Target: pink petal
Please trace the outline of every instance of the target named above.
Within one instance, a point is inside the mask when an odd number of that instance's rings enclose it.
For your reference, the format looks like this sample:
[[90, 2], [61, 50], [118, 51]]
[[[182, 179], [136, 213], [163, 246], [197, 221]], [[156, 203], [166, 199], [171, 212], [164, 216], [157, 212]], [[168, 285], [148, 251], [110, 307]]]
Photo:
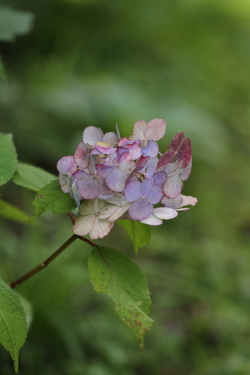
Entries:
[[164, 136], [166, 129], [166, 122], [162, 119], [158, 119], [156, 118], [147, 123], [145, 138], [147, 140], [152, 140], [156, 141], [160, 139]]
[[160, 225], [164, 222], [162, 220], [158, 218], [153, 214], [152, 214], [146, 219], [141, 221], [142, 223], [154, 226]]
[[89, 233], [90, 238], [92, 239], [96, 239], [105, 237], [111, 230], [114, 225], [114, 222], [109, 222], [106, 218], [105, 220], [101, 220], [97, 219], [95, 224], [92, 229]]
[[177, 173], [167, 178], [166, 182], [164, 183], [163, 190], [165, 194], [168, 198], [174, 198], [178, 196], [181, 192], [183, 184], [183, 183], [179, 175]]
[[157, 207], [159, 208], [155, 208], [153, 214], [158, 218], [166, 220], [174, 218], [178, 215], [178, 212], [175, 210], [170, 208], [164, 207]]
[[83, 135], [83, 140], [85, 144], [90, 144], [88, 145], [94, 146], [96, 142], [101, 141], [102, 141], [103, 135], [103, 133], [101, 129], [93, 126], [88, 126], [90, 127], [85, 128]]
[[198, 202], [197, 198], [190, 196], [188, 196], [182, 195], [183, 201], [180, 207], [188, 205], [192, 205], [192, 206], [196, 205], [197, 201]]
[[129, 137], [129, 139], [134, 140], [143, 140], [145, 139], [146, 127], [147, 126], [146, 121], [142, 120], [139, 121], [134, 124], [134, 126], [133, 135]]
[[92, 229], [93, 227], [96, 223], [97, 217], [93, 215], [88, 215], [86, 216], [80, 216], [75, 222], [73, 227], [73, 231], [76, 235], [83, 236], [87, 235]]
[[89, 160], [89, 155], [87, 151], [86, 145], [82, 142], [81, 141], [77, 147], [76, 151], [74, 155], [74, 160], [77, 165], [82, 169], [83, 169], [87, 168]]
[[106, 143], [98, 141], [97, 143], [96, 141], [95, 148], [99, 151], [100, 155], [101, 153], [106, 154], [112, 154], [116, 152], [116, 148], [112, 147], [109, 143]]

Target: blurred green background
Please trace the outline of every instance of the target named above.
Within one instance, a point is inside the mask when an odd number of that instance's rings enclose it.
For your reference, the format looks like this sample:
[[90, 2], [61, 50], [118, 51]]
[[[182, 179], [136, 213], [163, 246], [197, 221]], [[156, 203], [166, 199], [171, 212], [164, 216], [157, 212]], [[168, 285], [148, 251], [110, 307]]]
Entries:
[[[105, 131], [114, 131], [117, 122], [123, 136], [129, 136], [136, 121], [140, 119], [150, 120], [157, 117], [167, 120], [167, 132], [160, 144], [161, 152], [165, 151], [174, 134], [182, 130], [193, 142], [193, 170], [190, 178], [184, 185], [183, 193], [197, 197], [199, 201], [196, 207], [152, 230], [152, 242], [135, 256], [130, 240], [118, 225], [107, 238], [98, 242], [122, 250], [142, 268], [147, 278], [153, 303], [151, 313], [155, 323], [145, 337], [145, 355], [141, 356], [134, 338], [115, 314], [112, 301], [106, 296], [97, 294], [90, 284], [86, 261], [91, 249], [82, 243], [75, 243], [48, 268], [19, 287], [18, 291], [33, 305], [33, 322], [20, 356], [20, 375], [187, 375], [250, 375], [250, 170], [250, 3], [246, 0], [193, 0], [104, 1], [100, 0], [3, 0], [0, 4], [33, 14], [33, 27], [29, 34], [18, 36], [14, 42], [1, 41], [0, 50], [10, 83], [0, 82], [0, 132], [12, 132], [20, 160], [36, 165], [56, 174], [56, 161], [64, 155], [72, 155], [85, 127], [91, 125], [100, 127]], [[71, 224], [67, 216], [46, 213], [42, 219], [48, 229], [21, 225], [1, 219], [0, 264], [0, 277], [8, 283], [46, 258], [71, 235]], [[0, 191], [4, 199], [32, 214], [32, 193], [8, 183]], [[14, 371], [9, 354], [0, 347], [0, 375], [12, 375]]]

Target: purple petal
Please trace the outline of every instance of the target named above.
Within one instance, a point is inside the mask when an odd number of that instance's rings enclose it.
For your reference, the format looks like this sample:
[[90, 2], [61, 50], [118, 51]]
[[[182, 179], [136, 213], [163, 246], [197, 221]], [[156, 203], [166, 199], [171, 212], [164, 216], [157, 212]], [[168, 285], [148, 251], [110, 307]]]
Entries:
[[151, 204], [155, 204], [159, 203], [163, 196], [163, 189], [159, 186], [157, 185], [153, 185], [151, 189], [147, 195], [147, 199]]
[[124, 195], [127, 201], [129, 202], [133, 202], [141, 198], [142, 197], [141, 188], [141, 183], [138, 181], [132, 181], [127, 184], [124, 191]]
[[108, 196], [112, 194], [113, 196], [113, 192], [112, 190], [108, 188], [104, 179], [98, 176], [96, 176], [96, 178], [100, 188], [100, 194], [105, 195], [103, 196]]
[[164, 120], [156, 118], [147, 123], [145, 137], [145, 139], [149, 140], [153, 140], [156, 141], [160, 139], [164, 136], [166, 129], [166, 123]]
[[111, 173], [105, 180], [106, 183], [108, 187], [112, 190], [116, 192], [121, 192], [124, 190], [127, 177], [127, 176], [119, 167], [115, 167]]
[[164, 182], [165, 183], [167, 176], [165, 172], [163, 171], [158, 171], [160, 172], [156, 172], [153, 179], [153, 183], [156, 185], [163, 186]]
[[94, 146], [96, 142], [101, 141], [102, 141], [103, 135], [103, 133], [101, 129], [93, 126], [88, 126], [84, 131], [83, 136], [83, 140], [85, 144], [90, 144], [88, 145]]
[[181, 192], [183, 184], [183, 183], [179, 175], [179, 174], [176, 173], [167, 178], [166, 182], [164, 184], [163, 188], [165, 195], [169, 198], [174, 198], [178, 196]]
[[128, 210], [129, 214], [132, 219], [140, 221], [144, 220], [152, 214], [154, 209], [152, 204], [150, 203], [145, 199], [142, 198], [138, 200], [131, 204]]
[[152, 189], [153, 185], [152, 181], [148, 179], [144, 179], [141, 184], [141, 192], [143, 197], [146, 197], [150, 191]]
[[87, 168], [89, 160], [89, 155], [87, 151], [86, 145], [82, 142], [81, 141], [77, 147], [76, 151], [74, 155], [74, 160], [77, 165], [81, 168], [83, 169]]
[[142, 151], [142, 156], [147, 157], [145, 156], [156, 157], [158, 155], [158, 151], [159, 151], [158, 145], [155, 141], [151, 140], [149, 140], [147, 147], [143, 148]]
[[58, 161], [57, 166], [58, 171], [66, 175], [71, 176], [77, 170], [77, 166], [74, 160], [73, 156], [65, 156]]
[[155, 168], [151, 166], [149, 166], [148, 168], [147, 166], [146, 173], [146, 177], [151, 180], [153, 177], [155, 172]]
[[113, 166], [108, 166], [100, 164], [97, 164], [96, 167], [97, 174], [101, 177], [105, 179], [106, 178], [111, 174], [115, 167]]
[[96, 198], [100, 194], [101, 190], [99, 185], [97, 179], [95, 178], [91, 175], [87, 175], [88, 177], [83, 178], [85, 179], [78, 180], [78, 190], [82, 198], [87, 199], [92, 199]]
[[151, 204], [155, 204], [159, 203], [163, 196], [163, 191], [162, 187], [161, 187], [157, 185], [153, 185], [151, 189], [147, 195], [147, 199]]

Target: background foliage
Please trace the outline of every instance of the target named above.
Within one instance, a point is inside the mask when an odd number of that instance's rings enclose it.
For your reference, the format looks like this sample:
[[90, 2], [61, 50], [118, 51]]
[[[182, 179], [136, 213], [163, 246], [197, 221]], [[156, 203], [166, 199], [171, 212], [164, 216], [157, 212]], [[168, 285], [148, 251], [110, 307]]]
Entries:
[[[2, 0], [3, 5], [34, 15], [32, 31], [27, 35], [15, 34], [15, 42], [1, 41], [1, 54], [10, 84], [0, 83], [0, 131], [13, 134], [20, 161], [39, 166], [56, 175], [56, 161], [64, 155], [71, 155], [86, 125], [100, 126], [106, 131], [113, 131], [117, 121], [123, 136], [131, 134], [134, 122], [140, 119], [164, 118], [167, 122], [167, 132], [160, 149], [165, 150], [172, 136], [181, 130], [192, 140], [194, 165], [192, 175], [185, 185], [184, 194], [196, 196], [200, 202], [196, 207], [153, 230], [151, 243], [134, 256], [132, 244], [120, 226], [99, 244], [122, 250], [142, 268], [148, 281], [152, 300], [151, 318], [156, 322], [145, 338], [145, 355], [141, 357], [132, 335], [119, 320], [108, 297], [95, 293], [90, 283], [86, 262], [90, 249], [82, 243], [75, 243], [50, 267], [17, 289], [32, 305], [34, 317], [26, 343], [20, 354], [20, 374], [107, 375], [185, 375], [244, 375], [249, 373], [250, 338], [250, 213], [249, 189], [250, 121], [250, 6], [247, 0], [196, 1], [174, 0], [143, 1], [61, 0], [39, 1], [23, 0]], [[0, 276], [8, 283], [47, 257], [71, 235], [71, 224], [68, 218], [46, 213], [43, 219], [44, 227], [26, 226], [1, 219]], [[8, 183], [1, 188], [0, 195], [32, 216], [34, 193]], [[0, 351], [0, 373], [6, 375], [13, 374], [12, 362], [3, 347]]]

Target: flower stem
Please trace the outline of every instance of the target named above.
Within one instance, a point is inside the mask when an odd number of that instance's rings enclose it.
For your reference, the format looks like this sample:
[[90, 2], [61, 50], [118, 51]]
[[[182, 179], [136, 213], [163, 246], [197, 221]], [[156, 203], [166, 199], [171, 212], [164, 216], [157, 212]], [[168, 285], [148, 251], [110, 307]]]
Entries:
[[83, 237], [78, 236], [74, 234], [73, 236], [72, 236], [62, 245], [48, 258], [40, 264], [28, 272], [18, 279], [8, 284], [10, 288], [14, 288], [22, 283], [40, 271], [46, 267], [56, 258], [70, 245], [77, 239], [81, 239], [82, 241], [86, 242], [93, 247], [97, 246], [96, 245], [96, 244], [89, 240]]

